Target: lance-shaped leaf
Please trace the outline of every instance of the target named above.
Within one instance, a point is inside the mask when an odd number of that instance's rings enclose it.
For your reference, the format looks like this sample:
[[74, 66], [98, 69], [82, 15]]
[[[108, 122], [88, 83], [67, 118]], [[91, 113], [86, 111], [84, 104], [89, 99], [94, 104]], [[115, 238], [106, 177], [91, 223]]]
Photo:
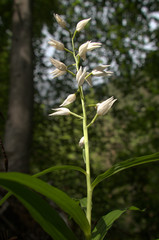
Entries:
[[69, 214], [80, 227], [81, 229], [84, 233], [87, 238], [90, 236], [90, 226], [84, 213], [82, 210], [74, 200], [70, 198], [67, 194], [57, 188], [54, 187], [48, 184], [41, 180], [23, 173], [15, 173], [9, 172], [11, 173], [0, 173], [0, 185], [4, 185], [2, 181], [7, 180], [11, 182], [13, 182], [21, 184], [30, 188], [36, 191], [55, 202], [62, 210]]
[[5, 189], [12, 191], [12, 192], [22, 203], [28, 210], [33, 218], [35, 219], [35, 221], [39, 223], [46, 233], [47, 232], [53, 239], [58, 240], [71, 240], [77, 239], [73, 233], [67, 226], [66, 224], [56, 211], [43, 199], [42, 200], [41, 196], [34, 192], [29, 189], [23, 185], [17, 182], [15, 182], [11, 180], [1, 178], [0, 183]]
[[[46, 174], [59, 170], [73, 170], [78, 171], [84, 174], [85, 175], [86, 175], [86, 171], [82, 168], [77, 166], [69, 165], [56, 165], [58, 166], [54, 166], [46, 169], [33, 175], [33, 177], [40, 177]], [[1, 200], [0, 198], [0, 207], [11, 195], [12, 197], [12, 192], [8, 192]]]
[[116, 164], [110, 168], [105, 172], [97, 176], [95, 180], [94, 180], [92, 184], [92, 188], [94, 189], [96, 185], [107, 178], [111, 177], [112, 176], [119, 172], [124, 170], [135, 166], [144, 164], [154, 162], [159, 161], [159, 152], [153, 154], [140, 157], [137, 157], [126, 160]]
[[97, 224], [94, 229], [92, 233], [92, 237], [91, 240], [103, 240], [108, 231], [111, 227], [114, 222], [115, 221], [124, 213], [128, 210], [133, 210], [142, 211], [139, 208], [132, 206], [130, 208], [123, 210], [114, 210], [110, 212], [106, 215], [101, 218], [97, 223]]
[[73, 170], [78, 171], [84, 174], [85, 175], [86, 175], [86, 171], [82, 168], [77, 166], [69, 165], [57, 165], [59, 166], [54, 166], [46, 169], [32, 176], [35, 177], [39, 177], [48, 173], [58, 170]]

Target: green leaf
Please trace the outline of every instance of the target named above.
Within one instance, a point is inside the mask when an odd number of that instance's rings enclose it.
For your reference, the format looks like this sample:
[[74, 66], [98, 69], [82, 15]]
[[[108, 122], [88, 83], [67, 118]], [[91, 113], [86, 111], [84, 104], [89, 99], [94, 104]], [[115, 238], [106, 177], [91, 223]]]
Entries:
[[22, 203], [28, 210], [32, 216], [51, 237], [56, 240], [71, 240], [77, 239], [71, 230], [67, 227], [65, 223], [56, 211], [44, 200], [36, 193], [27, 188], [23, 185], [19, 183], [10, 180], [4, 179], [1, 178], [1, 185], [6, 189], [12, 191], [12, 192]]
[[48, 184], [41, 180], [23, 173], [14, 173], [10, 172], [8, 173], [0, 173], [0, 185], [4, 185], [2, 183], [3, 180], [7, 180], [11, 182], [9, 183], [16, 182], [14, 183], [19, 183], [32, 189], [36, 191], [50, 199], [54, 202], [64, 211], [69, 214], [80, 227], [84, 233], [86, 237], [90, 237], [90, 226], [84, 213], [78, 204], [65, 193], [62, 191]]
[[56, 170], [75, 170], [81, 172], [86, 175], [86, 171], [83, 169], [77, 166], [67, 165], [64, 165], [60, 166], [54, 166], [44, 170], [32, 176], [37, 177], [39, 177], [48, 173], [52, 172]]
[[142, 211], [139, 208], [132, 206], [130, 208], [123, 210], [114, 210], [109, 213], [101, 218], [97, 223], [97, 224], [94, 229], [92, 233], [92, 237], [91, 240], [103, 240], [103, 239], [114, 222], [115, 221], [124, 213], [128, 210], [137, 210]]
[[119, 172], [124, 170], [135, 166], [144, 164], [152, 162], [159, 161], [159, 152], [157, 152], [157, 153], [140, 157], [137, 157], [126, 160], [116, 164], [109, 169], [105, 172], [102, 174], [98, 175], [94, 181], [93, 181], [92, 185], [92, 189], [94, 189], [97, 184], [98, 184], [102, 181], [114, 175]]
[[[57, 166], [51, 167], [42, 171], [38, 173], [33, 175], [33, 177], [40, 177], [51, 172], [58, 170], [75, 170], [81, 172], [86, 175], [86, 171], [83, 169], [77, 166], [67, 165], [63, 165], [61, 166]], [[13, 193], [9, 192], [0, 200], [0, 206], [9, 198], [12, 194]]]

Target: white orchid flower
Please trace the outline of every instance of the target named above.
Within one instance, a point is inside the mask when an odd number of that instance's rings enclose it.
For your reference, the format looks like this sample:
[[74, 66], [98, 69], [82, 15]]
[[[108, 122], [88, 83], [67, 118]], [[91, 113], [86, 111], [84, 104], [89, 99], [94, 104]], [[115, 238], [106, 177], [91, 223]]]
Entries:
[[85, 42], [87, 43], [82, 44], [79, 48], [78, 56], [79, 55], [84, 61], [86, 58], [87, 48], [90, 41]]
[[70, 115], [70, 110], [67, 108], [56, 108], [51, 110], [57, 111], [48, 115], [50, 116], [63, 115]]
[[87, 76], [86, 70], [86, 66], [82, 71], [82, 67], [81, 66], [76, 75], [76, 79], [78, 84], [78, 86], [82, 86], [85, 80], [86, 74]]
[[60, 15], [56, 14], [54, 14], [54, 16], [57, 22], [62, 28], [66, 28], [66, 24], [65, 20], [62, 19]]
[[76, 94], [72, 94], [68, 95], [68, 96], [60, 106], [60, 107], [69, 105], [70, 104], [76, 100]]
[[88, 41], [86, 43], [82, 44], [79, 48], [78, 54], [84, 61], [86, 59], [86, 55], [87, 51], [90, 51], [95, 49], [101, 47], [101, 43]]
[[111, 98], [110, 96], [110, 98], [106, 100], [101, 103], [99, 103], [95, 106], [97, 106], [97, 115], [105, 115], [109, 110], [112, 106], [113, 104], [117, 99], [114, 99], [113, 95]]
[[76, 31], [80, 32], [91, 19], [92, 18], [87, 18], [89, 19], [85, 19], [78, 22], [76, 26]]
[[53, 58], [50, 59], [50, 60], [53, 65], [57, 68], [62, 71], [66, 71], [67, 70], [67, 66], [63, 63]]
[[100, 76], [110, 76], [114, 73], [113, 72], [104, 70], [111, 65], [101, 65], [97, 67], [92, 71], [92, 75], [99, 77]]
[[58, 50], [59, 50], [63, 51], [64, 49], [64, 44], [60, 42], [53, 39], [49, 39], [51, 40], [47, 43], [54, 47]]

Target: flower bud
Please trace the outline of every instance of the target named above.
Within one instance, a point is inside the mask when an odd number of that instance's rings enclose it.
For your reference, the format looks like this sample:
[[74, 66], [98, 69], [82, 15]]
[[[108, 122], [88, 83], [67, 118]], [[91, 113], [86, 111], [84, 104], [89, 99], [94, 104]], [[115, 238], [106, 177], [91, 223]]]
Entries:
[[77, 23], [76, 27], [76, 31], [80, 32], [91, 19], [92, 18], [88, 18], [88, 19], [81, 20], [81, 21]]
[[63, 52], [64, 48], [64, 44], [60, 42], [53, 39], [50, 39], [50, 41], [48, 43], [52, 46], [56, 48], [58, 50], [62, 50]]
[[51, 110], [57, 111], [48, 115], [50, 116], [61, 115], [70, 115], [70, 110], [67, 108], [56, 108]]
[[106, 100], [101, 103], [99, 103], [95, 106], [97, 106], [97, 115], [105, 115], [109, 110], [112, 106], [113, 104], [117, 99], [114, 99], [113, 95], [112, 97]]
[[50, 59], [53, 65], [57, 68], [62, 71], [66, 71], [67, 70], [67, 66], [63, 63], [53, 58]]
[[101, 47], [101, 43], [88, 41], [86, 43], [82, 44], [79, 48], [78, 56], [79, 55], [84, 61], [86, 59], [86, 55], [87, 51], [90, 51], [95, 49]]
[[66, 23], [58, 14], [54, 14], [54, 16], [57, 22], [62, 28], [66, 28]]
[[76, 94], [72, 94], [68, 95], [68, 96], [60, 106], [60, 107], [69, 105], [70, 104], [76, 100]]
[[76, 79], [78, 84], [78, 86], [82, 86], [84, 82], [85, 78], [87, 74], [86, 71], [86, 66], [82, 72], [82, 68], [81, 66], [76, 75]]
[[82, 149], [84, 146], [84, 136], [80, 139], [79, 144], [79, 145]]

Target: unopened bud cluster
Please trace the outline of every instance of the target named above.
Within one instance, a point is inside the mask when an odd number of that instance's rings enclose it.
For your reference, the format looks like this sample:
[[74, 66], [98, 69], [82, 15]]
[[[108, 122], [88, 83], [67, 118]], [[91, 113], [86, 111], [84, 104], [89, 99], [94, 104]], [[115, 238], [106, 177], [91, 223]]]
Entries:
[[[64, 47], [64, 44], [60, 42], [53, 39], [50, 39], [49, 44], [55, 48], [60, 51], [66, 51], [72, 54], [75, 60], [76, 64], [73, 63], [73, 64], [69, 66], [73, 66], [76, 65], [76, 70], [75, 72], [71, 72], [66, 65], [62, 62], [53, 58], [50, 59], [52, 64], [55, 68], [52, 73], [53, 74], [53, 78], [61, 76], [68, 72], [75, 76], [76, 82], [78, 86], [78, 89], [76, 93], [70, 94], [67, 97], [60, 106], [59, 108], [51, 109], [55, 111], [49, 115], [51, 116], [62, 115], [69, 115], [71, 114], [82, 119], [83, 119], [83, 117], [74, 113], [72, 113], [69, 109], [64, 106], [66, 106], [72, 103], [76, 100], [76, 96], [80, 89], [86, 81], [92, 88], [92, 76], [101, 77], [106, 76], [110, 76], [114, 73], [106, 69], [111, 65], [100, 65], [94, 68], [92, 71], [88, 72], [86, 67], [79, 66], [79, 63], [80, 57], [83, 61], [87, 59], [86, 58], [87, 52], [101, 47], [102, 43], [96, 42], [88, 41], [79, 46], [77, 53], [75, 52], [74, 43], [72, 43], [72, 50], [70, 50]], [[105, 115], [109, 110], [117, 99], [113, 98], [115, 97], [111, 97], [106, 100], [102, 102], [95, 105], [96, 107], [96, 113], [95, 117], [92, 121], [88, 126], [90, 126], [98, 116]], [[88, 18], [88, 19], [81, 20], [81, 21], [77, 23], [73, 36], [72, 41], [73, 42], [75, 35], [83, 30], [86, 25], [91, 19], [92, 18]], [[67, 24], [63, 18], [57, 14], [53, 14], [58, 24], [63, 28], [70, 32], [67, 27]], [[79, 142], [79, 146], [82, 147], [84, 146], [84, 137], [82, 137]]]

